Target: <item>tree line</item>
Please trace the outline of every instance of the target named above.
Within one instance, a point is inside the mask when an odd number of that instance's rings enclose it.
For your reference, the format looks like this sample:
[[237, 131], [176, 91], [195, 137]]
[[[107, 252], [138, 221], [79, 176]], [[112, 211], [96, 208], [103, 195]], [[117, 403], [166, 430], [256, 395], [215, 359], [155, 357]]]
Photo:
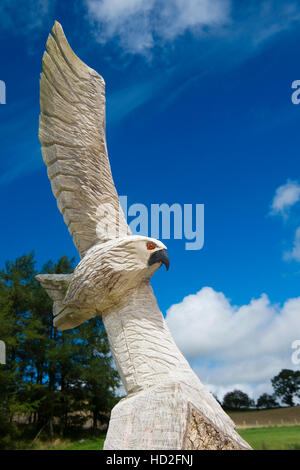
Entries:
[[300, 399], [300, 371], [296, 371], [288, 369], [282, 369], [279, 374], [278, 374], [271, 379], [272, 386], [274, 391], [273, 394], [264, 393], [258, 398], [256, 402], [245, 393], [240, 390], [236, 390], [226, 393], [222, 402], [222, 407], [226, 410], [261, 409], [276, 408], [285, 405], [292, 407], [296, 405], [297, 399]]
[[[6, 262], [4, 269], [0, 269], [0, 339], [6, 344], [6, 364], [0, 364], [0, 448], [12, 448], [21, 433], [22, 422], [26, 423], [26, 428], [34, 436], [41, 432], [45, 433], [51, 437], [55, 435], [64, 436], [81, 428], [88, 418], [92, 420], [92, 428], [96, 431], [98, 427], [107, 423], [110, 410], [119, 399], [117, 394], [120, 384], [118, 375], [114, 367], [105, 330], [100, 317], [96, 317], [76, 328], [62, 333], [52, 326], [52, 302], [48, 295], [35, 278], [36, 273], [34, 253], [17, 258], [14, 262]], [[39, 272], [46, 273], [71, 273], [74, 268], [74, 260], [63, 255], [56, 263], [48, 261]]]

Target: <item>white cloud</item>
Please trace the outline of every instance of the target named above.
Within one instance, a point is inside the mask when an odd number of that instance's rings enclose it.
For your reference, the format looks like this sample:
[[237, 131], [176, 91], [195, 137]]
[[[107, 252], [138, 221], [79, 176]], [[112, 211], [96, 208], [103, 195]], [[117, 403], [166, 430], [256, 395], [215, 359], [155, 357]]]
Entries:
[[230, 13], [230, 0], [174, 0], [170, 2], [165, 2], [161, 0], [129, 0], [125, 2], [121, 0], [86, 0], [89, 20], [96, 25], [96, 35], [99, 41], [103, 43], [112, 38], [117, 37], [121, 46], [128, 52], [146, 54], [153, 46], [156, 39], [164, 41], [173, 39], [186, 31], [201, 32], [208, 27], [214, 28], [227, 24]]
[[300, 184], [297, 182], [288, 180], [287, 183], [277, 188], [272, 202], [271, 209], [271, 214], [274, 215], [281, 214], [279, 215], [286, 216], [289, 209], [300, 200]]
[[154, 0], [130, 0], [125, 2], [121, 0], [87, 0], [88, 14], [89, 19], [97, 25], [97, 39], [103, 43], [115, 36], [118, 37], [122, 47], [129, 51], [139, 53], [152, 47], [153, 41], [149, 15], [154, 4]]
[[[290, 214], [291, 208], [297, 204], [300, 200], [300, 184], [296, 181], [287, 180], [287, 183], [277, 188], [271, 206], [270, 215], [280, 215], [286, 220]], [[290, 251], [286, 251], [283, 255], [283, 259], [288, 261], [293, 260], [300, 262], [300, 227], [298, 227], [295, 233], [295, 235], [292, 249]]]
[[292, 250], [284, 253], [284, 259], [287, 260], [293, 260], [293, 259], [299, 262], [300, 262], [300, 227], [298, 227], [296, 231], [294, 241]]
[[155, 29], [159, 36], [166, 39], [172, 39], [188, 30], [196, 33], [202, 32], [204, 27], [218, 27], [228, 23], [230, 16], [230, 2], [226, 0], [173, 0], [175, 1], [162, 3], [160, 12]]
[[232, 0], [175, 0], [169, 1], [159, 0], [110, 0], [84, 0], [88, 10], [88, 19], [95, 27], [95, 31], [98, 41], [103, 43], [112, 39], [117, 39], [121, 47], [127, 52], [147, 55], [153, 47], [172, 40], [188, 31], [197, 35], [206, 35], [221, 31], [226, 34], [229, 43], [236, 41], [247, 45], [246, 47], [254, 50], [267, 40], [291, 28], [299, 23], [300, 17], [299, 5], [294, 1], [289, 1], [279, 5], [276, 0], [267, 0], [259, 3], [242, 5]]
[[291, 347], [292, 341], [300, 337], [300, 298], [290, 299], [281, 307], [277, 305], [272, 305], [264, 293], [259, 299], [252, 299], [249, 304], [238, 307], [231, 304], [224, 294], [209, 287], [203, 287], [200, 291], [193, 295], [186, 296], [181, 303], [173, 305], [168, 309], [166, 320], [177, 344], [183, 353], [190, 361], [194, 369], [199, 375], [201, 380], [208, 385], [210, 389], [220, 397], [227, 391], [238, 387], [255, 397], [264, 391], [271, 392], [270, 379], [283, 368], [294, 368], [291, 357], [293, 351]]

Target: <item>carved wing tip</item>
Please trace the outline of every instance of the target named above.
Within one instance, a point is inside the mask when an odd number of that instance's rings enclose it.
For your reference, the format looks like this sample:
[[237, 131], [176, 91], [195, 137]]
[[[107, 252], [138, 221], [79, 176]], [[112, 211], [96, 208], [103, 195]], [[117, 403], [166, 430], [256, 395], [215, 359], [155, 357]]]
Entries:
[[54, 24], [52, 28], [53, 33], [54, 31], [54, 29], [57, 28], [61, 28], [59, 29], [63, 30], [62, 25], [56, 20], [55, 19]]
[[[61, 51], [65, 59], [71, 68], [75, 70], [80, 78], [89, 79], [91, 76], [98, 79], [105, 85], [103, 77], [97, 72], [82, 61], [75, 53], [71, 47], [67, 39], [62, 26], [56, 19], [52, 28], [52, 32], [54, 37], [54, 40]], [[53, 40], [53, 38], [50, 33], [51, 39], [48, 36], [48, 40]]]

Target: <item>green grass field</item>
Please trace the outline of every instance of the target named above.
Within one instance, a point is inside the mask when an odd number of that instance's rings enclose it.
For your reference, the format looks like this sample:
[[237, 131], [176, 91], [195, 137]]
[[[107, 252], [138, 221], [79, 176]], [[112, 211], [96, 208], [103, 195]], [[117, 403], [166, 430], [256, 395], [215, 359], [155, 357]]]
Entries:
[[[236, 424], [238, 433], [256, 450], [300, 450], [300, 406], [295, 407], [266, 410], [260, 410], [233, 412], [228, 413]], [[58, 450], [102, 450], [105, 438], [105, 434], [100, 434], [96, 437], [91, 437], [91, 433], [86, 432], [79, 435], [81, 437], [65, 439], [58, 438], [52, 441], [40, 439], [34, 442], [27, 441], [20, 442], [19, 449]]]
[[47, 449], [52, 450], [102, 450], [105, 438], [105, 434], [103, 437], [97, 438], [88, 439], [84, 439], [70, 443], [61, 443], [57, 446], [50, 447]]
[[[254, 450], [300, 450], [300, 426], [273, 426], [271, 427], [249, 428], [248, 429], [238, 430], [240, 435], [249, 443]], [[105, 438], [105, 434], [103, 436], [96, 438], [81, 439], [76, 441], [63, 441], [59, 440], [49, 443], [37, 444], [36, 449], [61, 450], [102, 450]]]
[[45, 440], [35, 442], [33, 446], [26, 446], [22, 447], [23, 449], [42, 450], [102, 450], [104, 443], [105, 439], [105, 435], [89, 438], [83, 438], [75, 440], [67, 439], [60, 439], [58, 438], [53, 441], [49, 441]]
[[245, 439], [251, 446], [255, 450], [300, 450], [300, 426], [281, 426], [277, 427], [271, 427], [251, 428], [247, 429], [239, 430], [239, 433], [243, 439]]

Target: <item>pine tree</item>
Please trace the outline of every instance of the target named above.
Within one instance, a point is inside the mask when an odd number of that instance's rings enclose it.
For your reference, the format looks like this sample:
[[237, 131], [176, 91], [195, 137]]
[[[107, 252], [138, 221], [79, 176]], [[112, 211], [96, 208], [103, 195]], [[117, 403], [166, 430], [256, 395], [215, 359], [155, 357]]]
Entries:
[[[118, 375], [112, 364], [112, 360], [105, 331], [100, 317], [95, 318], [75, 329], [62, 332], [53, 327], [52, 302], [48, 295], [35, 278], [36, 272], [35, 268], [34, 253], [17, 258], [14, 262], [7, 262], [4, 269], [0, 271], [0, 338], [7, 346], [7, 363], [0, 366], [0, 447], [12, 448], [12, 442], [16, 441], [17, 429], [13, 421], [21, 415], [27, 416], [28, 421], [35, 428], [35, 432], [43, 430], [53, 436], [56, 426], [61, 434], [67, 433], [73, 425], [82, 425], [90, 413], [93, 418], [94, 429], [100, 423], [107, 421], [110, 409], [116, 402], [116, 390], [119, 385]], [[42, 273], [72, 273], [75, 261], [63, 255], [56, 264], [50, 261], [43, 266]]]

